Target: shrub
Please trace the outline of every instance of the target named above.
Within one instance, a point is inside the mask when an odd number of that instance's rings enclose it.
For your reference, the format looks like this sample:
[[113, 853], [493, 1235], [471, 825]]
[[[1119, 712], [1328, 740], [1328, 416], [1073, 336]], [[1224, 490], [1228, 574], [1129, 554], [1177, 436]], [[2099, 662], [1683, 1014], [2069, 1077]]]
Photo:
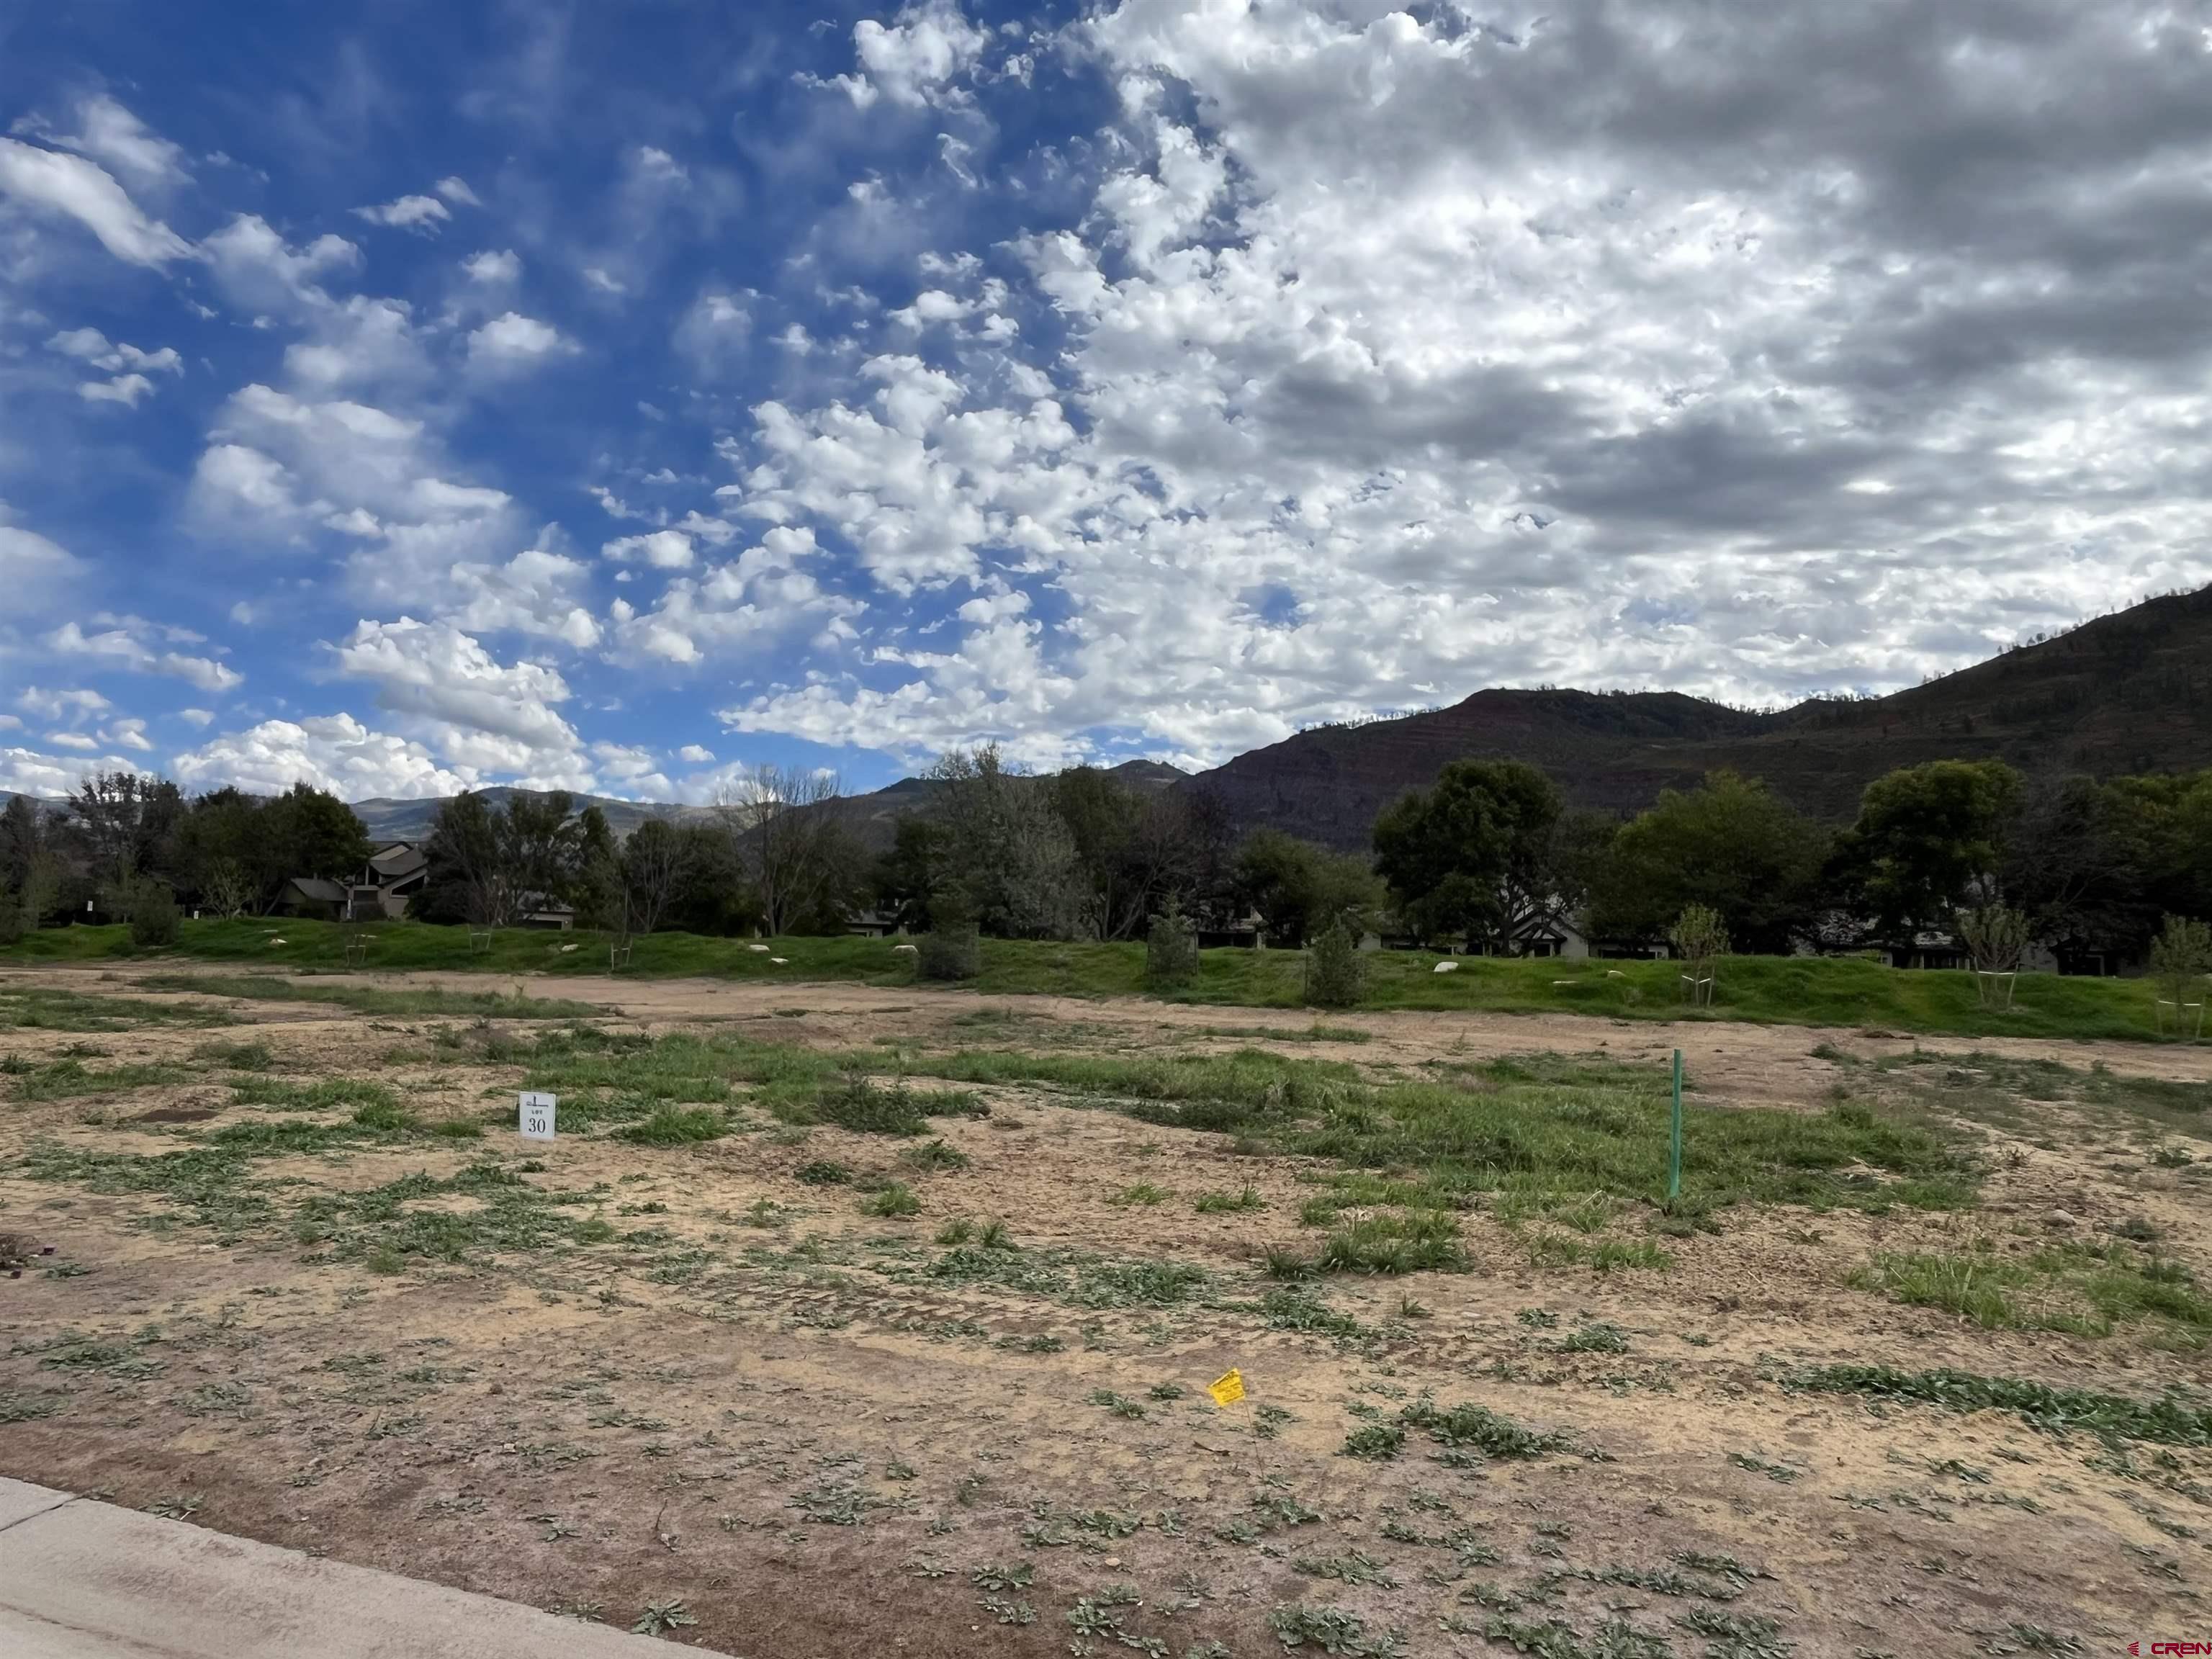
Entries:
[[926, 1125], [911, 1091], [902, 1082], [881, 1089], [862, 1073], [848, 1073], [838, 1085], [824, 1088], [816, 1100], [815, 1112], [823, 1121], [854, 1132], [908, 1136], [920, 1133]]
[[1668, 940], [1685, 965], [1684, 976], [1692, 1004], [1709, 1005], [1715, 996], [1715, 963], [1729, 950], [1729, 939], [1723, 917], [1711, 907], [1695, 903], [1686, 906], [1668, 931]]
[[717, 1139], [728, 1132], [729, 1123], [721, 1110], [708, 1108], [687, 1109], [664, 1103], [644, 1121], [629, 1124], [616, 1132], [621, 1139], [641, 1145], [678, 1146]]
[[1200, 955], [1196, 933], [1172, 899], [1164, 914], [1152, 918], [1147, 937], [1144, 982], [1147, 989], [1167, 990], [1187, 987], [1197, 979], [1200, 969]]
[[0, 947], [14, 945], [21, 940], [30, 929], [27, 907], [20, 896], [12, 890], [0, 888]]
[[143, 950], [174, 945], [180, 934], [180, 915], [173, 895], [166, 885], [151, 880], [143, 883], [131, 898], [131, 937], [135, 948]]
[[1349, 930], [1340, 923], [1324, 931], [1308, 948], [1305, 959], [1304, 1000], [1309, 1006], [1340, 1008], [1356, 1006], [1363, 999], [1365, 988], [1365, 963]]
[[2148, 964], [2151, 975], [2159, 982], [2160, 997], [2172, 1006], [2179, 1030], [2183, 1010], [2190, 1001], [2192, 989], [2201, 993], [2195, 1000], [2203, 1002], [2202, 987], [2196, 983], [2212, 966], [2212, 928], [2201, 921], [2168, 915], [2160, 936], [2151, 943]]
[[975, 978], [980, 973], [980, 933], [973, 924], [942, 926], [920, 937], [917, 963], [921, 976], [933, 981], [958, 981]]

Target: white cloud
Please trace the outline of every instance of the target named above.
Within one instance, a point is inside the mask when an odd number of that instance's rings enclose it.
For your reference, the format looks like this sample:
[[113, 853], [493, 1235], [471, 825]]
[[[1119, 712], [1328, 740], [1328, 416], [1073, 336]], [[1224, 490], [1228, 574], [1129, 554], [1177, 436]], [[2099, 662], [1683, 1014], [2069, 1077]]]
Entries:
[[434, 195], [406, 195], [384, 204], [353, 209], [355, 215], [372, 222], [387, 227], [413, 229], [434, 234], [437, 226], [449, 221], [452, 216], [445, 203]]
[[678, 750], [678, 758], [690, 765], [708, 765], [714, 762], [715, 757], [713, 751], [699, 744], [687, 744]]
[[471, 786], [475, 777], [465, 770], [441, 769], [422, 744], [370, 730], [347, 713], [300, 720], [271, 720], [221, 737], [177, 756], [172, 770], [178, 783], [196, 791], [228, 785], [263, 795], [281, 793], [301, 781], [351, 801], [381, 797], [415, 799], [447, 795]]
[[521, 272], [521, 263], [518, 256], [510, 250], [479, 252], [463, 262], [463, 269], [472, 282], [488, 285], [507, 285], [519, 281]]
[[797, 632], [836, 627], [860, 608], [855, 600], [826, 592], [801, 564], [820, 554], [810, 530], [777, 527], [731, 562], [672, 580], [651, 609], [641, 611], [618, 602], [613, 614], [614, 631], [621, 655], [684, 665], [787, 641]]
[[117, 259], [155, 268], [191, 254], [191, 246], [166, 225], [143, 214], [116, 179], [95, 163], [82, 156], [42, 149], [12, 138], [0, 137], [0, 196], [32, 208], [65, 216], [82, 224]]
[[436, 194], [453, 204], [481, 207], [482, 203], [465, 180], [457, 176], [449, 176], [440, 180], [434, 187]]
[[112, 618], [113, 625], [88, 635], [72, 620], [47, 637], [48, 647], [64, 656], [87, 656], [106, 659], [135, 672], [167, 675], [184, 679], [204, 692], [225, 693], [243, 684], [243, 675], [214, 659], [158, 649], [145, 640], [154, 627], [137, 618]]
[[342, 672], [374, 684], [380, 706], [402, 717], [450, 763], [480, 772], [511, 775], [565, 787], [589, 787], [592, 775], [575, 731], [554, 709], [571, 695], [562, 677], [550, 667], [526, 661], [501, 665], [473, 637], [450, 624], [401, 617], [392, 623], [362, 621], [337, 653]]
[[52, 540], [30, 531], [9, 525], [6, 504], [0, 501], [0, 592], [6, 593], [9, 607], [24, 615], [46, 609], [82, 580], [87, 572], [84, 564]]
[[87, 689], [56, 690], [32, 688], [20, 693], [16, 700], [18, 706], [46, 720], [70, 720], [80, 723], [86, 718], [108, 710], [112, 706], [100, 693]]
[[297, 315], [331, 303], [319, 284], [325, 276], [358, 267], [363, 258], [357, 245], [329, 233], [295, 250], [264, 221], [256, 216], [240, 214], [200, 245], [221, 285], [235, 301], [249, 309]]
[[100, 732], [100, 740], [139, 752], [150, 752], [154, 745], [144, 735], [145, 721], [139, 718], [112, 722]]
[[18, 130], [34, 131], [57, 146], [85, 155], [125, 175], [141, 188], [157, 190], [190, 181], [191, 175], [183, 165], [182, 149], [149, 131], [131, 111], [104, 93], [85, 97], [77, 106], [78, 131], [72, 135], [58, 134], [37, 120], [18, 125]]
[[603, 268], [597, 266], [589, 266], [585, 268], [582, 273], [586, 284], [600, 292], [615, 296], [625, 295], [629, 291], [627, 285]]
[[173, 348], [164, 347], [150, 352], [125, 343], [110, 341], [97, 329], [85, 327], [58, 333], [46, 342], [49, 349], [107, 372], [137, 371], [182, 374], [182, 358]]
[[664, 530], [611, 540], [603, 544], [602, 556], [618, 562], [640, 562], [659, 569], [683, 569], [694, 563], [694, 548], [690, 537], [678, 530]]
[[133, 408], [154, 390], [153, 383], [143, 375], [132, 374], [117, 376], [107, 381], [91, 381], [81, 383], [77, 388], [80, 398], [91, 402], [112, 402]]
[[56, 731], [46, 733], [46, 742], [58, 746], [81, 751], [96, 751], [100, 746], [100, 740], [88, 734], [64, 731]]
[[472, 331], [467, 339], [471, 362], [500, 368], [531, 367], [556, 356], [573, 354], [579, 349], [550, 324], [510, 311]]
[[215, 716], [212, 711], [194, 708], [185, 708], [175, 711], [176, 716], [196, 726], [203, 728], [213, 723]]
[[451, 617], [459, 627], [475, 632], [514, 631], [556, 639], [580, 651], [599, 645], [602, 629], [583, 602], [582, 590], [587, 586], [591, 570], [583, 562], [544, 548], [526, 550], [502, 565], [459, 565], [452, 572], [459, 592], [459, 607]]
[[854, 25], [854, 43], [860, 72], [836, 76], [827, 83], [842, 89], [857, 108], [867, 109], [882, 99], [910, 110], [967, 102], [969, 94], [952, 83], [977, 64], [990, 39], [988, 31], [967, 20], [956, 0], [925, 0], [902, 9], [890, 25], [866, 19]]
[[106, 755], [90, 760], [58, 756], [20, 747], [0, 747], [0, 791], [55, 799], [70, 794], [88, 775], [97, 772], [139, 772], [145, 769], [136, 762], [120, 755]]

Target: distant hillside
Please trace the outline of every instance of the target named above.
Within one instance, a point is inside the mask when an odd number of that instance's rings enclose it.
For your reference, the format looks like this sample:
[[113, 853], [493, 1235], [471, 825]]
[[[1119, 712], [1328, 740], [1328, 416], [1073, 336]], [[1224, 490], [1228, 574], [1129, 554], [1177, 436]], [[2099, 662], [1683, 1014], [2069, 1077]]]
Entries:
[[2002, 757], [2033, 776], [2189, 770], [2212, 765], [2212, 591], [2160, 598], [1905, 691], [1874, 700], [1813, 700], [1778, 714], [1757, 714], [1672, 693], [1600, 694], [1568, 690], [1484, 690], [1447, 709], [1365, 726], [1321, 727], [1231, 761], [1187, 785], [1217, 791], [1243, 828], [1268, 825], [1344, 848], [1364, 846], [1376, 814], [1405, 791], [1430, 783], [1455, 758], [1520, 759], [1544, 769], [1577, 806], [1626, 813], [1643, 809], [1665, 787], [1691, 787], [1708, 771], [1726, 767], [1763, 780], [1799, 808], [1831, 821], [1849, 819], [1867, 782], [1894, 768], [1942, 757]]
[[[886, 850], [893, 842], [899, 817], [930, 815], [939, 786], [926, 778], [907, 778], [885, 788], [840, 800], [836, 808], [847, 828], [871, 851]], [[1133, 791], [1155, 791], [1189, 783], [1192, 775], [1172, 765], [1142, 759], [1128, 761], [1105, 770]]]
[[[374, 841], [421, 840], [428, 837], [442, 801], [439, 799], [404, 799], [377, 798], [349, 803]], [[595, 805], [601, 809], [617, 836], [624, 836], [649, 817], [664, 816], [679, 820], [709, 815], [710, 808], [632, 802], [579, 794], [572, 798], [577, 811]], [[531, 799], [544, 793], [495, 786], [478, 792], [490, 806], [501, 806], [517, 795]]]

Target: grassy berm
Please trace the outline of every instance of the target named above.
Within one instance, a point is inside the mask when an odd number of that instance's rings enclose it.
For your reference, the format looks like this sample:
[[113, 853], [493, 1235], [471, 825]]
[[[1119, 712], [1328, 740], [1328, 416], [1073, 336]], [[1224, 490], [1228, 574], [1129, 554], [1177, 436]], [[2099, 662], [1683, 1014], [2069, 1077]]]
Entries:
[[[1737, 957], [1721, 963], [1717, 1006], [1695, 1012], [1682, 1006], [1679, 965], [1671, 963], [1459, 958], [1448, 974], [1428, 952], [1370, 953], [1364, 1006], [1382, 1009], [1587, 1014], [1638, 1020], [1711, 1020], [1888, 1029], [1916, 1033], [2148, 1041], [2158, 1036], [2153, 987], [2146, 981], [2022, 975], [2011, 1009], [1986, 1009], [1971, 973], [1902, 970], [1863, 959]], [[287, 970], [425, 971], [578, 977], [609, 972], [611, 939], [602, 934], [504, 929], [479, 945], [466, 929], [398, 922], [354, 928], [290, 920], [187, 922], [177, 947], [137, 956], [124, 927], [75, 927], [38, 931], [0, 954], [0, 963], [83, 963], [137, 960], [194, 960]], [[767, 942], [661, 933], [636, 939], [623, 975], [635, 977], [709, 977], [750, 984], [836, 981], [916, 988], [913, 956], [887, 939], [786, 938]], [[1143, 945], [983, 940], [978, 991], [992, 995], [1133, 996], [1143, 994]], [[1194, 1004], [1277, 1008], [1299, 1006], [1304, 985], [1302, 951], [1216, 950], [1202, 952], [1200, 980], [1171, 1000]]]

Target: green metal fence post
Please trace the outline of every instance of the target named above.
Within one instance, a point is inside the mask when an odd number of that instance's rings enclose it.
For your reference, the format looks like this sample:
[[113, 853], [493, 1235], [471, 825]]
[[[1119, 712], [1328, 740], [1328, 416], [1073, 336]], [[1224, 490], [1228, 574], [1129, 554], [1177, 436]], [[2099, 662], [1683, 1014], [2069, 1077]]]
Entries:
[[1670, 1204], [1679, 1198], [1680, 1190], [1683, 1140], [1682, 1087], [1683, 1073], [1682, 1052], [1678, 1048], [1673, 1052], [1671, 1133], [1668, 1198]]

